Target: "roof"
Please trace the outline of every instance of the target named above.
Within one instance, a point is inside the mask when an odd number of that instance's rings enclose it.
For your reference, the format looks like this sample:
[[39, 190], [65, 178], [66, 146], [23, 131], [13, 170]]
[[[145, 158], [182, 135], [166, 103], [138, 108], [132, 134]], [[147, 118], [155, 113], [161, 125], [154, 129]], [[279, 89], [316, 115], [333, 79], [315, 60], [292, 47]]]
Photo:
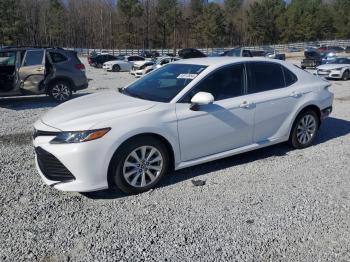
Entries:
[[218, 67], [234, 63], [241, 62], [255, 61], [276, 62], [281, 62], [281, 60], [273, 59], [258, 57], [208, 57], [204, 58], [201, 58], [183, 59], [172, 63], [183, 64], [192, 64], [208, 66]]

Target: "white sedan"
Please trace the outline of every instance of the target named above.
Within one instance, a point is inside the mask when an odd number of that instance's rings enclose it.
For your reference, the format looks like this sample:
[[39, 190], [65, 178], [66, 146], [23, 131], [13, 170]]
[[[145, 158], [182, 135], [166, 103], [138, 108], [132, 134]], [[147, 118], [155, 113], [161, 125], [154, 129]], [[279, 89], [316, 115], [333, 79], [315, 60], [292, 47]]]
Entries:
[[145, 58], [144, 58], [140, 56], [124, 56], [126, 57], [122, 60], [116, 60], [105, 62], [103, 65], [103, 69], [109, 71], [117, 72], [124, 71], [130, 71], [135, 62], [140, 61], [145, 61]]
[[150, 61], [146, 63], [142, 64], [135, 65], [133, 66], [131, 71], [129, 72], [134, 75], [136, 76], [134, 77], [141, 77], [147, 74], [155, 69], [159, 68], [169, 63], [180, 60], [180, 58], [174, 57], [160, 57], [154, 62]]
[[137, 193], [146, 191], [152, 188], [172, 169], [176, 170], [230, 156], [287, 141], [295, 148], [304, 148], [313, 144], [318, 133], [320, 124], [332, 111], [333, 94], [328, 90], [330, 83], [303, 70], [287, 62], [262, 58], [241, 58], [222, 57], [181, 60], [164, 66], [150, 73], [117, 92], [99, 93], [81, 97], [60, 105], [50, 111], [35, 123], [34, 142], [38, 172], [45, 183], [57, 189], [67, 191], [92, 191], [109, 188], [118, 188], [127, 193]]
[[322, 77], [336, 79], [341, 79], [345, 81], [349, 79], [350, 77], [350, 58], [337, 57], [327, 61], [326, 64], [317, 67], [317, 75], [318, 75]]

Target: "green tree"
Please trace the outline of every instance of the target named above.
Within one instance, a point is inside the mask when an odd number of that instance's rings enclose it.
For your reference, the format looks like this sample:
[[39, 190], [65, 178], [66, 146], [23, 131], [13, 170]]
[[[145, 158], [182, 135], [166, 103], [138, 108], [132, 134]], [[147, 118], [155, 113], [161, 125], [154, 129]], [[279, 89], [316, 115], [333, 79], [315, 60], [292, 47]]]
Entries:
[[126, 48], [135, 47], [137, 44], [137, 18], [141, 17], [143, 13], [143, 10], [139, 0], [118, 0], [117, 3], [117, 7], [121, 16], [123, 23], [125, 29], [121, 35], [122, 39], [125, 44]]
[[350, 1], [348, 0], [335, 0], [335, 2], [333, 6], [332, 15], [334, 18], [334, 26], [336, 29], [336, 37], [347, 39], [349, 39], [350, 37]]
[[49, 3], [49, 8], [48, 13], [49, 11], [48, 22], [48, 32], [50, 45], [59, 45], [61, 41], [62, 34], [64, 33], [64, 18], [65, 20], [64, 13], [65, 15], [64, 5], [58, 0], [50, 0]]
[[210, 47], [218, 45], [222, 45], [222, 41], [224, 33], [225, 26], [224, 25], [224, 18], [223, 13], [219, 5], [215, 3], [210, 3], [204, 7], [203, 13], [200, 19], [200, 22], [196, 24], [195, 28], [195, 32], [196, 38], [201, 45], [206, 47]]
[[17, 40], [17, 33], [19, 29], [20, 23], [20, 21], [18, 11], [18, 1], [16, 0], [1, 0], [0, 3], [0, 44], [9, 45], [11, 45], [16, 44]]
[[273, 43], [277, 42], [280, 38], [280, 30], [277, 21], [284, 15], [285, 11], [285, 4], [283, 0], [261, 0], [263, 1], [255, 2], [250, 5], [250, 9], [247, 11], [248, 27], [248, 31], [250, 35], [251, 40], [256, 43], [263, 44]]
[[243, 0], [225, 0], [224, 3], [224, 9], [225, 23], [226, 31], [227, 33], [225, 38], [227, 43], [228, 42], [231, 47], [232, 46], [236, 44], [241, 44], [243, 39], [243, 31], [244, 23], [243, 10], [242, 6]]

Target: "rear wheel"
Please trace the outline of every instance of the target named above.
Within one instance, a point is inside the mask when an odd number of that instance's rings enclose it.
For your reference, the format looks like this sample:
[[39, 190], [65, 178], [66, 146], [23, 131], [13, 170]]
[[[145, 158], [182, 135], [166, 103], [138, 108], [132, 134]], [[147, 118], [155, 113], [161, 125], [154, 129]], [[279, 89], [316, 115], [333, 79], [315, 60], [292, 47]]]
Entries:
[[119, 72], [120, 70], [120, 66], [118, 65], [113, 65], [112, 70], [114, 72]]
[[58, 102], [64, 102], [70, 99], [72, 95], [72, 89], [70, 84], [66, 81], [57, 81], [50, 85], [50, 87], [49, 92], [48, 92], [51, 98]]
[[349, 79], [350, 75], [350, 71], [348, 70], [347, 70], [343, 73], [342, 78], [342, 80], [347, 81]]
[[114, 184], [121, 190], [126, 193], [138, 193], [147, 191], [155, 186], [164, 175], [168, 172], [169, 162], [169, 155], [167, 150], [163, 143], [151, 136], [142, 136], [129, 141], [118, 150], [112, 160], [110, 172], [110, 181]]
[[316, 112], [312, 110], [307, 110], [305, 111], [300, 113], [295, 121], [293, 125], [292, 132], [290, 137], [289, 142], [293, 147], [298, 149], [305, 148], [311, 145], [314, 141], [317, 135], [317, 134], [319, 127], [319, 120], [318, 116]]
[[95, 66], [98, 68], [102, 68], [103, 66], [103, 64], [99, 63]]

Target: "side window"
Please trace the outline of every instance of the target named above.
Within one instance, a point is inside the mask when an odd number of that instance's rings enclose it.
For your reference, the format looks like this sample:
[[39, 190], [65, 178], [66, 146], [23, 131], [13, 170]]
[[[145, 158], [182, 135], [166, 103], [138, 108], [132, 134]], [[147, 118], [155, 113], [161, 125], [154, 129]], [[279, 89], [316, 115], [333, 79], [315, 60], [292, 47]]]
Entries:
[[128, 57], [128, 61], [135, 61], [134, 57]]
[[207, 92], [211, 93], [214, 97], [215, 101], [236, 97], [244, 94], [244, 64], [239, 64], [220, 69], [207, 77], [203, 80], [197, 85], [187, 94], [185, 96], [182, 102], [186, 103], [190, 103], [193, 96], [199, 92]]
[[252, 56], [250, 52], [251, 51], [245, 50], [243, 50], [242, 55], [244, 57], [251, 57]]
[[58, 63], [66, 61], [68, 59], [65, 56], [59, 53], [54, 52], [50, 52], [50, 56], [53, 63]]
[[44, 51], [42, 50], [31, 50], [27, 51], [24, 62], [23, 61], [23, 66], [29, 66], [42, 65], [43, 63]]
[[281, 65], [277, 63], [259, 62], [246, 63], [250, 72], [248, 77], [249, 81], [248, 92], [249, 94], [261, 92], [271, 90], [277, 89], [285, 87], [284, 77]]
[[282, 66], [285, 80], [285, 86], [287, 87], [293, 84], [298, 80], [295, 74], [294, 74], [289, 70], [286, 68]]

